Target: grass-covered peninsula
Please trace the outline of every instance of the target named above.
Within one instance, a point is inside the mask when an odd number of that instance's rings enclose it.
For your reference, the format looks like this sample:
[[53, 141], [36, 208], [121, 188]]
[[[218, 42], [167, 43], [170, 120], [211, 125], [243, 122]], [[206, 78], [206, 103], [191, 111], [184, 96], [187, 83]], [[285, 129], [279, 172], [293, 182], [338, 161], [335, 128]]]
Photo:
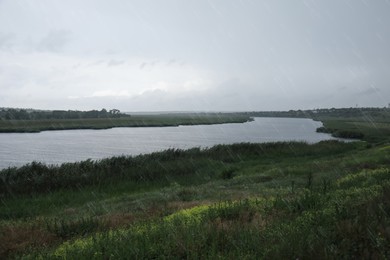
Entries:
[[179, 114], [169, 114], [147, 115], [131, 115], [116, 117], [97, 117], [75, 118], [64, 118], [34, 119], [6, 119], [0, 120], [0, 133], [7, 133], [15, 132], [19, 133], [28, 132], [38, 132], [50, 130], [92, 129], [107, 129], [117, 127], [160, 127], [186, 125], [206, 125], [213, 124], [236, 123], [243, 123], [252, 120], [250, 116], [246, 115], [233, 114], [229, 113], [184, 113]]
[[372, 143], [381, 143], [390, 141], [390, 107], [385, 107], [381, 108], [377, 107], [357, 107], [353, 108], [337, 108], [323, 109], [301, 110], [277, 111], [255, 112], [246, 112], [240, 114], [258, 117], [278, 117], [301, 118], [309, 118], [323, 123], [323, 127], [318, 128], [317, 132], [329, 133], [336, 137], [363, 140]]
[[[10, 168], [0, 171], [0, 258], [47, 259], [280, 259], [387, 259], [390, 253], [390, 145], [385, 131], [378, 131], [376, 124], [366, 124], [368, 141], [345, 142], [325, 141], [315, 144], [295, 142], [219, 145], [207, 149], [171, 150], [146, 155], [113, 157], [97, 161], [87, 161], [50, 166], [35, 162], [19, 168]], [[348, 123], [340, 119], [338, 126], [341, 131]]]

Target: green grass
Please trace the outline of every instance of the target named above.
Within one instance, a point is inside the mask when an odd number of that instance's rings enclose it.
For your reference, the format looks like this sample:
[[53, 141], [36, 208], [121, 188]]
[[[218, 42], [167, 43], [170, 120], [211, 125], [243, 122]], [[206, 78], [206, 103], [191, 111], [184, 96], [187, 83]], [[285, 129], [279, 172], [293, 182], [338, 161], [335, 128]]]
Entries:
[[[356, 180], [349, 182], [353, 175], [347, 175], [336, 183], [332, 189], [324, 191], [317, 187], [310, 189], [302, 189], [296, 192], [279, 192], [278, 196], [262, 200], [255, 199], [221, 202], [206, 206], [193, 207], [189, 210], [182, 210], [161, 219], [133, 224], [127, 228], [98, 233], [64, 243], [51, 250], [41, 253], [33, 253], [26, 258], [41, 257], [45, 259], [57, 258], [66, 259], [93, 258], [105, 259], [132, 258], [136, 259], [169, 258], [211, 259], [220, 258], [280, 259], [285, 258], [386, 258], [390, 252], [388, 227], [390, 223], [390, 178], [388, 169], [367, 170], [364, 174], [370, 174], [372, 181]], [[343, 188], [338, 182], [344, 183]]]
[[169, 126], [190, 125], [236, 123], [243, 123], [251, 120], [252, 119], [248, 116], [234, 114], [198, 113], [193, 113], [189, 114], [173, 114], [151, 115], [134, 115], [130, 117], [118, 118], [107, 118], [85, 119], [62, 119], [40, 120], [0, 120], [0, 132], [37, 132], [49, 130], [91, 129], [106, 129], [116, 127], [160, 127]]

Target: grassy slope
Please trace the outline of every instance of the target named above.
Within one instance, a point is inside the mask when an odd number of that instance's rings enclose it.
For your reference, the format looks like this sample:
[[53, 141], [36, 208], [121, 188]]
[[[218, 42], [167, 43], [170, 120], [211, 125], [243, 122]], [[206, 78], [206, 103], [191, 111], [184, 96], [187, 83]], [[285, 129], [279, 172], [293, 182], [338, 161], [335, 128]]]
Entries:
[[[248, 144], [218, 146], [205, 151], [194, 149], [186, 152], [174, 151], [139, 157], [143, 164], [134, 164], [126, 166], [151, 173], [147, 179], [135, 180], [124, 177], [115, 181], [90, 184], [81, 189], [61, 189], [42, 194], [24, 195], [13, 192], [2, 197], [0, 207], [0, 257], [23, 254], [28, 258], [66, 258], [70, 259], [87, 258], [152, 258], [156, 257], [185, 258], [307, 258], [353, 257], [360, 256], [368, 258], [382, 257], [390, 253], [390, 203], [389, 199], [390, 189], [390, 145], [371, 147], [363, 143], [351, 143], [323, 142], [318, 144], [310, 145], [300, 143]], [[117, 159], [115, 167], [119, 172], [122, 166]], [[30, 178], [40, 177], [33, 174]]]
[[109, 118], [87, 119], [66, 119], [44, 120], [0, 120], [0, 132], [38, 132], [46, 130], [58, 130], [81, 129], [106, 129], [116, 127], [146, 127], [169, 126], [188, 125], [211, 124], [234, 123], [240, 123], [249, 121], [251, 117], [231, 114], [200, 114], [177, 114], [155, 115], [136, 115], [124, 118]]

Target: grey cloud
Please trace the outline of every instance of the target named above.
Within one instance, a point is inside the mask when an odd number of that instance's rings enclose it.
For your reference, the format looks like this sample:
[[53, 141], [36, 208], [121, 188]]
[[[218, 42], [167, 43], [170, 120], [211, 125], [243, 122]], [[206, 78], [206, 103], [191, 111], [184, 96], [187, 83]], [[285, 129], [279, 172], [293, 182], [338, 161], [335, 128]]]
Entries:
[[168, 66], [173, 66], [182, 67], [186, 65], [185, 61], [183, 61], [175, 59], [171, 59], [165, 64]]
[[174, 59], [170, 59], [167, 64], [168, 66], [176, 64], [178, 62]]
[[350, 88], [346, 86], [342, 86], [337, 89], [339, 91], [345, 91], [349, 89]]
[[0, 32], [0, 49], [10, 49], [15, 43], [15, 34], [11, 33], [4, 33]]
[[86, 65], [87, 67], [91, 67], [103, 64], [104, 63], [106, 62], [103, 60], [96, 60], [98, 61], [91, 62]]
[[167, 61], [159, 61], [143, 62], [139, 65], [139, 69], [143, 70], [144, 69], [151, 69], [157, 66], [157, 65], [169, 67], [175, 66], [180, 67], [182, 67], [186, 65], [187, 64], [183, 61], [178, 60], [174, 59], [170, 59]]
[[381, 90], [373, 86], [366, 88], [363, 90], [356, 93], [357, 96], [367, 96], [375, 94], [379, 94], [380, 95]]
[[141, 70], [146, 69], [150, 69], [156, 66], [158, 62], [154, 61], [150, 62], [145, 62], [141, 63], [139, 67]]
[[81, 63], [80, 62], [78, 63], [73, 65], [72, 67], [73, 69], [77, 69], [81, 67]]
[[[23, 91], [39, 92], [53, 84], [70, 89], [76, 84], [92, 86], [93, 90], [106, 89], [115, 92], [112, 82], [113, 76], [123, 73], [134, 75], [129, 81], [128, 93], [138, 93], [163, 84], [175, 86], [176, 92], [147, 92], [135, 98], [120, 99], [121, 110], [200, 110], [238, 110], [249, 109], [258, 110], [353, 106], [357, 103], [367, 106], [388, 104], [390, 75], [390, 17], [388, 0], [368, 1], [335, 0], [321, 1], [289, 1], [281, 0], [267, 1], [205, 0], [127, 1], [123, 0], [107, 1], [47, 1], [43, 4], [20, 5], [16, 0], [0, 0], [0, 41], [0, 57], [3, 69], [0, 79], [0, 90], [4, 93], [4, 89], [19, 86], [24, 89], [12, 96], [8, 96], [9, 102]], [[115, 105], [118, 99], [102, 97], [86, 101], [81, 98], [70, 109], [81, 107], [85, 103], [95, 108], [102, 102]], [[180, 89], [179, 83], [192, 82], [205, 82], [206, 86], [199, 86], [199, 92], [192, 87]], [[63, 58], [64, 62], [56, 73], [42, 71], [41, 65], [45, 69]], [[119, 76], [117, 81], [127, 87], [126, 77]], [[84, 96], [81, 89], [74, 92], [71, 96]], [[45, 102], [55, 105], [62, 103], [61, 98], [52, 104], [49, 97]], [[165, 70], [178, 75], [164, 77]], [[96, 82], [98, 72], [103, 80]], [[128, 65], [125, 70], [120, 69], [123, 64]], [[188, 65], [182, 70], [178, 69], [184, 64]], [[26, 64], [25, 69], [16, 64]], [[33, 53], [29, 58], [26, 52]]]
[[123, 60], [111, 60], [106, 64], [110, 67], [113, 66], [117, 66], [125, 64], [125, 61]]
[[[152, 91], [147, 91], [128, 100], [126, 105], [130, 110], [149, 111], [170, 111], [179, 110], [186, 111], [190, 110], [205, 111], [230, 111], [234, 110], [238, 111], [255, 110], [260, 107], [263, 109], [277, 109], [277, 106], [284, 102], [288, 105], [287, 98], [274, 95], [273, 96], [268, 93], [261, 93], [261, 91], [256, 91], [256, 87], [245, 83], [236, 77], [222, 82], [215, 88], [202, 91], [193, 90], [186, 92], [178, 93], [156, 89]], [[242, 89], [250, 89], [250, 92], [243, 92]]]
[[58, 52], [62, 51], [65, 46], [69, 43], [72, 38], [72, 34], [70, 31], [66, 30], [52, 30], [44, 37], [41, 40], [38, 44], [37, 49], [40, 51]]
[[139, 67], [141, 70], [144, 69], [147, 64], [148, 63], [142, 62], [144, 63], [141, 63]]

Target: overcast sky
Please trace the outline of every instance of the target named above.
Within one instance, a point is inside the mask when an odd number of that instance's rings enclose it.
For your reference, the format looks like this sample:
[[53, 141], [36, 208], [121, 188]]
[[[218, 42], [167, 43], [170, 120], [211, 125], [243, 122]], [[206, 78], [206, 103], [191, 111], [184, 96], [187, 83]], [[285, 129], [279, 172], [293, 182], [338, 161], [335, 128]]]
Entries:
[[187, 111], [278, 110], [365, 106], [387, 106], [390, 100], [390, 0], [267, 0], [109, 0], [0, 0], [0, 107], [17, 107], [47, 109], [86, 109], [117, 108], [123, 111]]

